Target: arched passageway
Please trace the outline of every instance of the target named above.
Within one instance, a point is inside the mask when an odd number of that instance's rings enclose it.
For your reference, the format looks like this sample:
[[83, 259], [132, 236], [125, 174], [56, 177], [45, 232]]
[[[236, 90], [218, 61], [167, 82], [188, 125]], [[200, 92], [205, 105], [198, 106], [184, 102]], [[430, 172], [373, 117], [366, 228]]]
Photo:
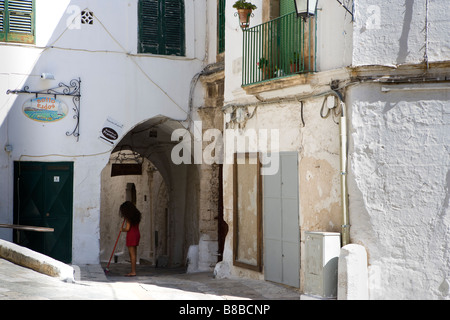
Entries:
[[[213, 199], [207, 194], [217, 194], [213, 189], [218, 189], [221, 182], [218, 174], [213, 175], [216, 179], [211, 179], [211, 171], [218, 169], [194, 164], [174, 164], [171, 158], [172, 148], [180, 142], [171, 140], [172, 132], [176, 129], [183, 129], [182, 125], [177, 121], [162, 117], [158, 117], [146, 121], [136, 126], [124, 136], [112, 153], [109, 162], [102, 173], [101, 217], [100, 224], [100, 258], [102, 262], [108, 261], [119, 233], [121, 222], [118, 210], [121, 203], [126, 200], [135, 201], [136, 205], [143, 215], [140, 227], [141, 235], [141, 242], [138, 248], [138, 261], [160, 267], [177, 267], [184, 266], [188, 263], [194, 263], [199, 271], [212, 269], [220, 256], [218, 252], [218, 214], [211, 211], [211, 203], [216, 204], [218, 199]], [[125, 246], [125, 235], [122, 235], [117, 246], [115, 259], [119, 262], [128, 260], [128, 252]], [[197, 256], [189, 256], [193, 251]], [[197, 250], [189, 250], [191, 246]]]

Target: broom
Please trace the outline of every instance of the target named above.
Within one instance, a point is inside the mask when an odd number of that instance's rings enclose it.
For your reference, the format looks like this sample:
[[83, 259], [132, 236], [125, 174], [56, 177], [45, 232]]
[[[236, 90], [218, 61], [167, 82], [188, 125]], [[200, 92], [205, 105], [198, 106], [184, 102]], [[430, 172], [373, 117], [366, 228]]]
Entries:
[[104, 271], [106, 275], [109, 273], [109, 267], [113, 256], [119, 239], [124, 225], [126, 220], [124, 220], [118, 236], [116, 241], [108, 263], [107, 266]]

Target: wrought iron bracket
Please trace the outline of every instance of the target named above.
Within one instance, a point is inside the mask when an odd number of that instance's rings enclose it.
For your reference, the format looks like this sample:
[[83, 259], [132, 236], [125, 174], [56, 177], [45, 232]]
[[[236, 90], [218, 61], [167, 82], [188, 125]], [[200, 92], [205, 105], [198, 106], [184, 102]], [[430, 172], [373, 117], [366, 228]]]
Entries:
[[22, 90], [7, 90], [6, 94], [32, 94], [36, 95], [36, 99], [40, 95], [52, 95], [56, 97], [59, 96], [72, 96], [73, 108], [72, 108], [75, 113], [73, 117], [76, 121], [76, 127], [71, 131], [66, 132], [66, 136], [74, 136], [79, 142], [79, 135], [80, 137], [79, 128], [80, 117], [81, 99], [81, 78], [71, 80], [69, 84], [59, 83], [58, 87], [43, 90], [39, 91], [30, 91], [29, 86], [25, 86]]

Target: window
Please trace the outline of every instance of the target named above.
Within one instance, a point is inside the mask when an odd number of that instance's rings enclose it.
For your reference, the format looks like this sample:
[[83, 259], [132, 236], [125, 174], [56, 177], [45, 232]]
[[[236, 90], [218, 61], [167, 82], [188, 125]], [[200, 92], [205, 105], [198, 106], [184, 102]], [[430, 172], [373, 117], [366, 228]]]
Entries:
[[139, 0], [139, 44], [138, 53], [148, 53], [166, 55], [185, 56], [185, 36], [184, 13], [184, 0]]
[[127, 183], [126, 188], [126, 201], [130, 201], [131, 202], [135, 205], [136, 205], [136, 187], [134, 183]]
[[225, 52], [225, 16], [226, 0], [218, 0], [218, 53], [220, 54], [224, 52]]
[[35, 0], [0, 0], [0, 41], [6, 42], [35, 43], [34, 17]]

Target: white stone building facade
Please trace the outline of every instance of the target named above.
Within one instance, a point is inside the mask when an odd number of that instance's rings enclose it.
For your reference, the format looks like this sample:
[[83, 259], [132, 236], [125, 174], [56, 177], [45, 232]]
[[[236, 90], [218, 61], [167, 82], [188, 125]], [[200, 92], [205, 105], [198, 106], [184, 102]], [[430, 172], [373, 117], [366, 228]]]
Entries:
[[[51, 227], [56, 224], [64, 225], [64, 231], [54, 232], [56, 239], [63, 233], [64, 241], [49, 238], [33, 240], [31, 234], [17, 236], [13, 230], [2, 228], [0, 232], [2, 239], [24, 243], [41, 243], [34, 248], [52, 256], [51, 250], [67, 252], [62, 260], [75, 264], [90, 264], [109, 260], [120, 226], [118, 207], [123, 201], [134, 198], [143, 215], [141, 230], [143, 240], [139, 249], [139, 256], [153, 264], [157, 263], [157, 251], [167, 266], [185, 266], [190, 245], [202, 247], [202, 256], [194, 258], [200, 270], [211, 270], [217, 261], [217, 200], [211, 200], [210, 193], [216, 192], [219, 184], [216, 171], [195, 165], [176, 165], [171, 161], [172, 133], [175, 128], [193, 128], [192, 122], [199, 116], [194, 110], [205, 105], [202, 77], [205, 67], [216, 63], [216, 24], [217, 4], [208, 1], [66, 0], [0, 1], [1, 26], [0, 61], [0, 137], [2, 148], [0, 159], [1, 194], [0, 199], [0, 220], [5, 224], [30, 224]], [[135, 176], [111, 177], [111, 165], [123, 163], [120, 157], [127, 153], [140, 155], [130, 163], [142, 166], [142, 174]], [[41, 99], [48, 99], [51, 105], [65, 105], [64, 117], [58, 121], [43, 113]], [[211, 181], [208, 190], [201, 194], [198, 189], [202, 181]], [[31, 118], [32, 108], [39, 109], [40, 121]], [[153, 173], [157, 174], [155, 189], [151, 189]], [[54, 242], [64, 243], [64, 248], [56, 248]], [[162, 199], [159, 208], [154, 207], [158, 197]], [[54, 171], [65, 167], [68, 171], [64, 173]], [[62, 199], [57, 197], [65, 189]]]
[[[364, 0], [342, 1], [347, 10], [336, 1], [318, 1], [316, 15], [316, 72], [291, 76], [283, 76], [286, 71], [278, 67], [271, 79], [258, 78], [255, 82], [241, 87], [241, 77], [253, 52], [246, 53], [241, 46], [243, 34], [236, 20], [227, 24], [227, 42], [225, 62], [225, 105], [233, 118], [237, 109], [244, 109], [245, 121], [234, 120], [235, 124], [258, 130], [272, 128], [280, 131], [279, 151], [294, 154], [298, 160], [298, 215], [290, 221], [299, 225], [300, 250], [299, 285], [301, 292], [307, 291], [308, 255], [306, 249], [307, 231], [337, 232], [350, 231], [349, 243], [361, 245], [367, 253], [366, 296], [372, 299], [449, 299], [449, 293], [449, 150], [449, 70], [450, 46], [447, 34], [450, 30], [447, 1], [435, 0], [384, 2]], [[233, 262], [233, 239], [229, 233], [225, 256], [229, 265], [220, 268], [232, 274], [267, 279], [273, 276], [266, 271], [270, 262], [278, 272], [279, 282], [283, 282], [282, 262], [264, 260], [264, 269], [254, 271]], [[278, 18], [274, 1], [253, 1], [258, 7], [251, 19], [251, 28]], [[228, 223], [233, 220], [232, 167], [225, 170], [225, 214]], [[339, 91], [346, 118], [341, 118], [342, 112], [333, 118], [333, 108], [327, 119], [324, 97], [333, 97], [337, 105], [338, 97], [334, 93]], [[339, 123], [346, 122], [348, 144], [341, 150]], [[263, 216], [271, 210], [263, 199]], [[270, 240], [263, 236], [264, 255]], [[347, 223], [343, 206], [348, 200]], [[339, 157], [346, 153], [344, 168]], [[233, 16], [231, 5], [227, 9], [227, 16]], [[343, 176], [346, 190], [340, 186]], [[268, 226], [264, 225], [263, 232], [267, 235]]]
[[[298, 35], [302, 40], [300, 50], [279, 45], [287, 29], [300, 20], [288, 18], [293, 10], [289, 0], [256, 0], [249, 31], [241, 31], [232, 1], [183, 0], [183, 38], [180, 52], [143, 52], [140, 0], [29, 0], [19, 2], [32, 3], [32, 38], [8, 34], [6, 23], [0, 37], [0, 223], [21, 223], [16, 214], [27, 195], [19, 182], [34, 177], [32, 163], [43, 171], [43, 186], [48, 188], [49, 202], [64, 176], [53, 172], [70, 163], [72, 187], [69, 239], [70, 262], [78, 265], [108, 260], [120, 222], [115, 211], [122, 200], [133, 198], [144, 213], [145, 235], [139, 257], [159, 265], [186, 266], [192, 271], [215, 269], [216, 277], [238, 276], [269, 280], [297, 287], [303, 293], [309, 293], [314, 259], [309, 254], [311, 232], [342, 235], [341, 246], [349, 243], [363, 247], [367, 257], [366, 274], [360, 277], [369, 299], [450, 299], [449, 214], [450, 210], [450, 38], [450, 18], [447, 0], [408, 0], [395, 2], [319, 0], [315, 17], [307, 19]], [[224, 136], [227, 148], [231, 139], [245, 138], [249, 143], [239, 145], [213, 166], [194, 158], [197, 146], [210, 147], [211, 136], [201, 135], [209, 129]], [[37, 105], [39, 96], [57, 100], [68, 106], [66, 116], [58, 121], [34, 121], [24, 112]], [[172, 152], [179, 141], [171, 138], [176, 129], [186, 129], [193, 145], [191, 164], [174, 164]], [[137, 177], [110, 177], [113, 164], [143, 164], [143, 173]], [[70, 83], [73, 79], [81, 81], [78, 105], [71, 96], [43, 91]], [[114, 124], [117, 135], [106, 134], [114, 143], [110, 144], [101, 139], [109, 122]], [[301, 69], [289, 69], [288, 57], [294, 54], [302, 63]], [[49, 223], [54, 213], [43, 206], [41, 222]], [[1, 239], [17, 240], [12, 230], [0, 229]], [[268, 70], [263, 68], [265, 60], [280, 55]], [[157, 34], [171, 33], [159, 21]], [[263, 26], [270, 25], [280, 29], [267, 35]], [[277, 170], [265, 175], [258, 174], [272, 165]], [[138, 159], [130, 158], [130, 151], [137, 153]], [[254, 162], [236, 163], [239, 158]], [[159, 1], [144, 1], [150, 5]]]

